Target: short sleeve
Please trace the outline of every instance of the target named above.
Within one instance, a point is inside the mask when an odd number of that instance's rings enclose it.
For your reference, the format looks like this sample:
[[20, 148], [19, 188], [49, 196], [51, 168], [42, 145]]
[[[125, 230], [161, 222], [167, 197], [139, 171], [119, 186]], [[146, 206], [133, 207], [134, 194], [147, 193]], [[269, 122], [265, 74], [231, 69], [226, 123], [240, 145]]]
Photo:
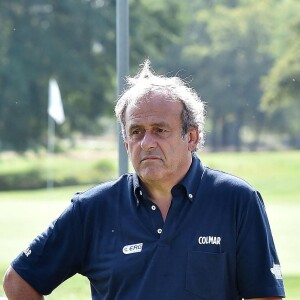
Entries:
[[237, 274], [238, 286], [241, 296], [245, 298], [270, 297], [278, 296], [283, 297], [285, 296], [282, 277], [279, 260], [276, 251], [264, 204], [260, 194], [257, 192], [253, 192], [248, 202], [247, 200], [240, 209], [238, 222], [237, 251]]
[[17, 273], [33, 287], [43, 295], [48, 295], [60, 284], [67, 279], [77, 273], [80, 273], [83, 255], [83, 251], [82, 234], [79, 202], [73, 200], [68, 208], [42, 233], [34, 239], [27, 249], [20, 254], [12, 263], [12, 266]]

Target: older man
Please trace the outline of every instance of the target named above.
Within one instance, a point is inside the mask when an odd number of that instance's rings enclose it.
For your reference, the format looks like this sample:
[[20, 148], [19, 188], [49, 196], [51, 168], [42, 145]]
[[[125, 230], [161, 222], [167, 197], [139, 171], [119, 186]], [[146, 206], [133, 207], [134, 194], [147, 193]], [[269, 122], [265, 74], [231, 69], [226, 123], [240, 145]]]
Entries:
[[171, 78], [153, 75], [147, 60], [138, 76], [129, 80], [130, 87], [120, 98], [114, 110], [121, 125], [126, 149], [135, 170], [134, 174], [125, 174], [115, 181], [99, 185], [83, 193], [75, 194], [71, 204], [63, 213], [46, 231], [35, 239], [28, 248], [14, 260], [5, 277], [4, 288], [9, 299], [41, 299], [68, 278], [77, 273], [84, 274], [91, 282], [92, 299], [168, 299], [172, 300], [193, 299], [229, 300], [240, 299], [281, 299], [284, 295], [283, 281], [278, 260], [263, 202], [259, 193], [241, 179], [204, 166], [196, 154], [198, 147], [203, 143], [205, 111], [203, 103], [194, 91], [178, 78]]

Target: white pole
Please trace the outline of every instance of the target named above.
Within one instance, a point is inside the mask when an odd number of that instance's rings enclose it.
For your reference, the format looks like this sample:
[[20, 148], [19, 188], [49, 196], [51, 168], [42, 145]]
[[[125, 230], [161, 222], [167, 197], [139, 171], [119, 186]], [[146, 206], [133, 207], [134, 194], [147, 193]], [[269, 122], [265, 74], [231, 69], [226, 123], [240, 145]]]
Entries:
[[[129, 48], [128, 44], [129, 30], [129, 15], [128, 0], [117, 0], [116, 15], [116, 20], [117, 26], [116, 30], [117, 34], [117, 75], [118, 95], [120, 95], [124, 89], [124, 81], [125, 77], [129, 74]], [[128, 158], [126, 150], [124, 146], [123, 138], [122, 138], [120, 126], [118, 127], [119, 137], [119, 143], [118, 147], [119, 159], [119, 175], [121, 175], [128, 172]]]

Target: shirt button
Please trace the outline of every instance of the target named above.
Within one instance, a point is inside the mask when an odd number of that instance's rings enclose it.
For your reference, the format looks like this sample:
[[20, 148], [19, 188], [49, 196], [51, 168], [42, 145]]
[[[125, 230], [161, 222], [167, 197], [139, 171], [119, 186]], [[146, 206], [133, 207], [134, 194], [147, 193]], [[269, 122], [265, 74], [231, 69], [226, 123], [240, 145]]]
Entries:
[[154, 205], [152, 205], [151, 208], [153, 211], [156, 210], [156, 206]]
[[160, 234], [162, 233], [162, 229], [160, 227], [158, 230], [157, 228], [157, 233]]
[[140, 189], [140, 194], [142, 197], [143, 194], [141, 190]]
[[194, 197], [192, 196], [194, 195], [190, 194], [187, 196], [191, 199]]

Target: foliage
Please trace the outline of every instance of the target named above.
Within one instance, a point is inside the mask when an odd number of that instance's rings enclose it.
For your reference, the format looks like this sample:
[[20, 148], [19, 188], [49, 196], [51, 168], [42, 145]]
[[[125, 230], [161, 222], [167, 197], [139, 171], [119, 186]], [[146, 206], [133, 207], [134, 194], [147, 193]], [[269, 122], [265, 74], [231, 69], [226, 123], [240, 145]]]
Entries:
[[[130, 0], [130, 36], [132, 37], [130, 47], [130, 60], [132, 63], [134, 70], [146, 57], [165, 57], [165, 52], [168, 45], [175, 43], [179, 40], [179, 36], [182, 34], [186, 18], [182, 13], [184, 6], [182, 2], [175, 0], [168, 1], [168, 8], [164, 1], [157, 0], [153, 1], [145, 0]], [[139, 14], [143, 13], [142, 16]]]
[[280, 135], [285, 139], [285, 143], [296, 149], [300, 149], [300, 122], [298, 122], [300, 114], [300, 101], [295, 101], [289, 100], [283, 97], [281, 103], [276, 103], [272, 101], [273, 103], [269, 105], [269, 109], [266, 111], [267, 117], [265, 125], [269, 128], [274, 132], [278, 133]]
[[94, 184], [110, 180], [116, 177], [117, 173], [117, 168], [116, 161], [114, 161], [110, 158], [96, 158], [89, 160], [83, 158], [76, 158], [66, 152], [62, 154], [57, 154], [51, 157], [43, 156], [37, 156], [27, 159], [23, 156], [18, 157], [14, 156], [13, 159], [14, 163], [12, 164], [10, 159], [0, 162], [1, 169], [0, 174], [0, 190], [18, 190], [37, 189], [46, 187], [49, 174], [52, 174], [53, 185], [56, 187], [62, 186], [86, 184]]
[[[258, 147], [262, 132], [281, 134], [289, 146], [299, 147], [300, 142], [298, 118], [292, 116], [299, 114], [298, 103], [300, 76], [299, 39], [300, 27], [299, 0], [267, 0], [263, 1], [247, 0], [189, 1], [129, 0], [130, 58], [131, 72], [136, 72], [138, 65], [149, 56], [156, 71], [169, 74], [173, 72], [188, 81], [193, 81], [192, 85], [208, 105], [207, 142], [215, 150], [227, 148], [241, 149]], [[57, 135], [63, 137], [81, 133], [98, 134], [102, 128], [100, 117], [112, 115], [116, 91], [115, 43], [116, 37], [115, 0], [70, 0], [66, 1], [50, 0], [40, 1], [28, 0], [25, 5], [16, 0], [5, 0], [0, 2], [0, 87], [1, 91], [0, 110], [0, 150], [11, 149], [21, 151], [45, 147], [47, 134], [47, 86], [50, 77], [55, 77], [61, 89], [67, 121], [57, 129]], [[249, 136], [244, 136], [244, 132], [251, 132]]]
[[[300, 2], [295, 0], [291, 0], [289, 1], [279, 1], [273, 3], [275, 7], [273, 10], [274, 17], [276, 21], [276, 30], [273, 30], [273, 36], [270, 50], [274, 56], [274, 64], [262, 81], [262, 86], [264, 93], [262, 100], [262, 108], [267, 111], [272, 112], [278, 108], [280, 108], [287, 102], [294, 102], [299, 100], [300, 84], [300, 55], [299, 51], [300, 45], [299, 39], [300, 29], [300, 18], [298, 12], [300, 8]], [[279, 40], [281, 43], [278, 45]]]
[[[2, 39], [1, 43], [7, 48], [1, 66], [1, 90], [5, 90], [1, 104], [1, 128], [2, 143], [22, 151], [34, 143], [43, 141], [47, 126], [47, 86], [49, 78], [53, 76], [57, 78], [61, 88], [64, 101], [66, 105], [65, 109], [70, 121], [69, 126], [77, 128], [85, 117], [95, 118], [95, 112], [105, 106], [105, 89], [94, 89], [97, 85], [101, 84], [97, 73], [93, 66], [104, 62], [104, 55], [96, 55], [91, 50], [91, 43], [101, 40], [105, 46], [105, 51], [112, 56], [106, 59], [113, 60], [114, 44], [114, 32], [106, 27], [112, 27], [114, 23], [113, 19], [108, 17], [114, 10], [107, 2], [101, 7], [95, 7], [96, 1], [80, 1], [76, 6], [74, 1], [63, 2], [59, 1], [44, 1], [42, 5], [36, 1], [30, 0], [26, 6], [18, 1], [1, 1], [1, 17], [6, 22], [7, 39]], [[104, 30], [96, 32], [94, 23], [100, 10], [102, 16], [97, 24]], [[109, 78], [109, 68], [105, 64], [101, 73]], [[111, 87], [109, 79], [105, 85]]]
[[24, 172], [20, 172], [18, 171], [15, 173], [0, 175], [0, 182], [1, 190], [27, 189], [41, 188], [42, 187], [46, 186], [46, 179], [42, 177], [41, 172], [38, 167], [37, 169], [30, 169]]
[[[190, 16], [188, 24], [180, 42], [169, 48], [169, 56], [157, 61], [159, 68], [165, 71], [181, 71], [176, 74], [192, 84], [207, 104], [208, 111], [207, 134], [207, 143], [214, 150], [227, 148], [244, 149], [248, 147], [255, 149], [260, 145], [263, 132], [274, 133], [284, 133], [284, 138], [290, 146], [297, 147], [300, 136], [296, 134], [298, 126], [298, 118], [293, 116], [300, 113], [294, 101], [286, 101], [297, 93], [299, 85], [298, 70], [300, 65], [298, 60], [299, 52], [299, 32], [296, 25], [300, 22], [296, 1], [292, 0], [286, 1], [269, 0], [263, 1], [247, 0], [225, 1], [190, 1], [184, 13]], [[279, 105], [271, 107], [264, 98], [281, 99]], [[249, 132], [252, 134], [245, 137], [244, 132]], [[282, 102], [288, 102], [283, 109]], [[277, 85], [285, 82], [285, 87]], [[276, 111], [276, 117], [272, 112]], [[276, 119], [279, 113], [280, 118]], [[264, 105], [262, 110], [262, 100]]]
[[298, 121], [300, 113], [299, 95], [300, 89], [300, 63], [299, 48], [300, 20], [298, 12], [300, 5], [299, 1], [290, 0], [288, 1], [273, 1], [273, 5], [274, 9], [272, 11], [273, 19], [269, 51], [272, 55], [273, 59], [273, 64], [266, 75], [261, 78], [261, 86], [263, 93], [261, 100], [261, 109], [266, 115], [266, 126], [268, 130], [278, 133], [285, 137], [287, 143], [295, 148], [300, 148], [300, 124]]
[[[67, 119], [65, 124], [57, 130], [59, 135], [66, 135], [76, 131], [87, 133], [95, 133], [99, 130], [98, 119], [101, 115], [112, 114], [114, 101], [116, 97], [115, 79], [116, 75], [115, 64], [116, 47], [115, 43], [116, 35], [115, 1], [109, 0], [88, 0], [74, 1], [46, 0], [42, 2], [35, 0], [28, 0], [25, 4], [16, 0], [6, 0], [0, 2], [0, 17], [1, 21], [0, 38], [0, 88], [2, 92], [0, 106], [0, 146], [5, 149], [9, 148], [21, 151], [46, 144], [47, 124], [47, 91], [48, 81], [50, 77], [56, 78], [60, 86]], [[135, 65], [146, 53], [149, 49], [145, 42], [151, 38], [151, 56], [162, 52], [167, 44], [178, 34], [181, 22], [179, 18], [180, 12], [180, 6], [175, 1], [158, 5], [153, 5], [145, 1], [131, 1], [131, 43], [134, 48], [132, 52], [132, 61]], [[165, 18], [168, 11], [173, 12], [173, 19]], [[147, 23], [143, 21], [147, 15]]]
[[262, 126], [263, 115], [258, 111], [261, 92], [259, 85], [261, 76], [265, 74], [271, 62], [269, 55], [265, 49], [265, 45], [268, 41], [268, 32], [264, 29], [267, 18], [265, 6], [261, 3], [256, 5], [246, 4], [233, 7], [218, 5], [199, 11], [196, 15], [195, 24], [200, 30], [189, 42], [183, 53], [186, 60], [197, 59], [197, 64], [194, 63], [192, 68], [196, 86], [201, 87], [201, 93], [208, 104], [210, 120], [210, 143], [215, 148], [234, 145], [237, 150], [241, 148], [242, 144], [240, 130], [246, 125], [257, 130]]

